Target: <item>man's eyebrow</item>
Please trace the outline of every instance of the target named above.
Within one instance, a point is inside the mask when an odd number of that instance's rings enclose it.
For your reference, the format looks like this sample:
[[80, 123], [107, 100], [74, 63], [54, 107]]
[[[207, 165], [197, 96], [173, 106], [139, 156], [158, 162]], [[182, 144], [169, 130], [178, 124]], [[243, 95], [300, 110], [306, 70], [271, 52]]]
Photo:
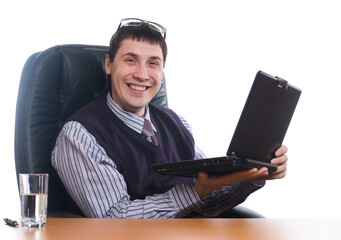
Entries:
[[[128, 52], [124, 54], [123, 53], [122, 57], [129, 56], [136, 58], [137, 58], [140, 56], [132, 52]], [[162, 58], [158, 56], [150, 56], [149, 59], [154, 60], [158, 60], [162, 61]]]
[[130, 52], [126, 52], [128, 53], [123, 54], [123, 56], [129, 56], [134, 57], [138, 57], [138, 55], [134, 53]]
[[158, 56], [151, 56], [150, 59], [155, 60], [163, 60]]

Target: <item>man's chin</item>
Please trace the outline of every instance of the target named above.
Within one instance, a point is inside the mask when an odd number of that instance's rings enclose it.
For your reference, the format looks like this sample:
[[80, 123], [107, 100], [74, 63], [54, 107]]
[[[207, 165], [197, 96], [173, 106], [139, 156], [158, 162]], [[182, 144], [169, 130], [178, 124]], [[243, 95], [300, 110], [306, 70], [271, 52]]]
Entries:
[[142, 117], [144, 117], [146, 108], [146, 106], [148, 103], [147, 101], [145, 104], [141, 104], [141, 102], [138, 103], [140, 104], [131, 104], [125, 108], [122, 108], [126, 111], [134, 113]]

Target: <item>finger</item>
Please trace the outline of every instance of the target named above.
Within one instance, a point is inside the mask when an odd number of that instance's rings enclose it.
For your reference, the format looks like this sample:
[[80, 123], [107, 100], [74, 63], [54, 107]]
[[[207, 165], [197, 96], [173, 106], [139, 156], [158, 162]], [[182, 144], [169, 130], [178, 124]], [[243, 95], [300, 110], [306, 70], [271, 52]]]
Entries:
[[289, 149], [285, 146], [283, 145], [278, 149], [277, 150], [275, 153], [275, 156], [277, 157], [281, 157], [280, 156], [285, 154], [288, 150]]
[[267, 177], [269, 173], [267, 168], [265, 167], [264, 167], [260, 169], [255, 168], [248, 170], [244, 171], [240, 171], [235, 174], [238, 174], [237, 181], [243, 181], [262, 178]]
[[286, 168], [284, 171], [280, 172], [277, 173], [277, 172], [274, 173], [269, 175], [267, 178], [269, 180], [280, 179], [285, 177], [286, 175], [286, 171], [287, 173]]
[[270, 174], [269, 175], [267, 179], [272, 180], [270, 179], [275, 179], [284, 178], [286, 174], [287, 170], [287, 164], [285, 163], [283, 164], [278, 166], [278, 167], [277, 171]]
[[209, 175], [205, 172], [199, 172], [198, 174], [198, 178], [202, 180], [207, 180], [208, 176]]
[[268, 168], [264, 167], [258, 170], [258, 175], [253, 177], [254, 178], [248, 179], [248, 180], [252, 182], [257, 183], [261, 180], [267, 180], [269, 176], [269, 173]]
[[230, 173], [228, 173], [224, 175], [213, 176], [209, 176], [207, 180], [209, 180], [213, 181], [218, 184], [222, 186], [230, 185], [236, 182], [248, 180], [253, 178], [257, 177], [263, 173], [264, 172], [260, 172], [259, 174], [259, 170], [256, 168], [252, 168], [254, 169], [242, 170]]
[[279, 175], [286, 172], [287, 170], [287, 164], [283, 164], [283, 165], [278, 166], [278, 168], [276, 172], [272, 173], [272, 175]]
[[243, 181], [248, 179], [254, 175], [257, 175], [258, 169], [256, 168], [251, 168], [253, 169], [244, 170], [235, 172], [231, 174], [232, 176], [235, 180], [236, 181]]
[[272, 164], [276, 165], [280, 165], [285, 164], [288, 160], [287, 154], [286, 156], [285, 154], [281, 156], [273, 159], [271, 161]]

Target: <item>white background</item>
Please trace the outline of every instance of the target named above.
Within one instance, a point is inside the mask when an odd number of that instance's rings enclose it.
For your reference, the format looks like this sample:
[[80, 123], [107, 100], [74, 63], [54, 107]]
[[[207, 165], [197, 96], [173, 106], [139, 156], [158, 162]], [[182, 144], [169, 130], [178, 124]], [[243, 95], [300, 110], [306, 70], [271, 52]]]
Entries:
[[320, 1], [256, 1], [252, 0], [226, 1], [175, 0], [145, 1], [134, 0], [126, 1], [83, 1], [62, 0], [56, 1], [12, 0], [0, 2], [1, 45], [0, 65], [1, 87], [1, 157], [0, 180], [1, 187], [0, 218], [20, 216], [14, 160], [14, 129], [16, 98], [21, 71], [26, 59], [33, 53], [58, 44], [84, 44], [107, 45], [121, 18], [134, 17], [155, 21], [168, 28], [167, 37], [169, 52], [165, 70], [170, 107], [192, 124], [197, 143], [209, 157], [224, 155], [226, 151], [256, 72], [260, 70], [282, 77], [303, 90], [301, 98], [284, 141], [289, 148], [288, 172], [285, 179], [268, 182], [265, 188], [253, 194], [244, 204], [268, 217], [275, 218], [337, 218], [341, 217], [340, 170], [339, 138], [341, 134], [340, 124], [341, 38], [341, 8], [337, 1], [324, 0]]

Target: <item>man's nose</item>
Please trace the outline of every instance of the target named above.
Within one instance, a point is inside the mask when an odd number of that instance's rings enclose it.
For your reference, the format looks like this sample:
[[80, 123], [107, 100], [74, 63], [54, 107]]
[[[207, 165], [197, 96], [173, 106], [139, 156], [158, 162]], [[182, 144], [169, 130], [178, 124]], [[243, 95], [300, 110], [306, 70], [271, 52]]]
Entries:
[[148, 80], [149, 78], [149, 72], [147, 67], [143, 65], [138, 65], [140, 66], [136, 67], [134, 74], [134, 77], [144, 81], [144, 80]]

